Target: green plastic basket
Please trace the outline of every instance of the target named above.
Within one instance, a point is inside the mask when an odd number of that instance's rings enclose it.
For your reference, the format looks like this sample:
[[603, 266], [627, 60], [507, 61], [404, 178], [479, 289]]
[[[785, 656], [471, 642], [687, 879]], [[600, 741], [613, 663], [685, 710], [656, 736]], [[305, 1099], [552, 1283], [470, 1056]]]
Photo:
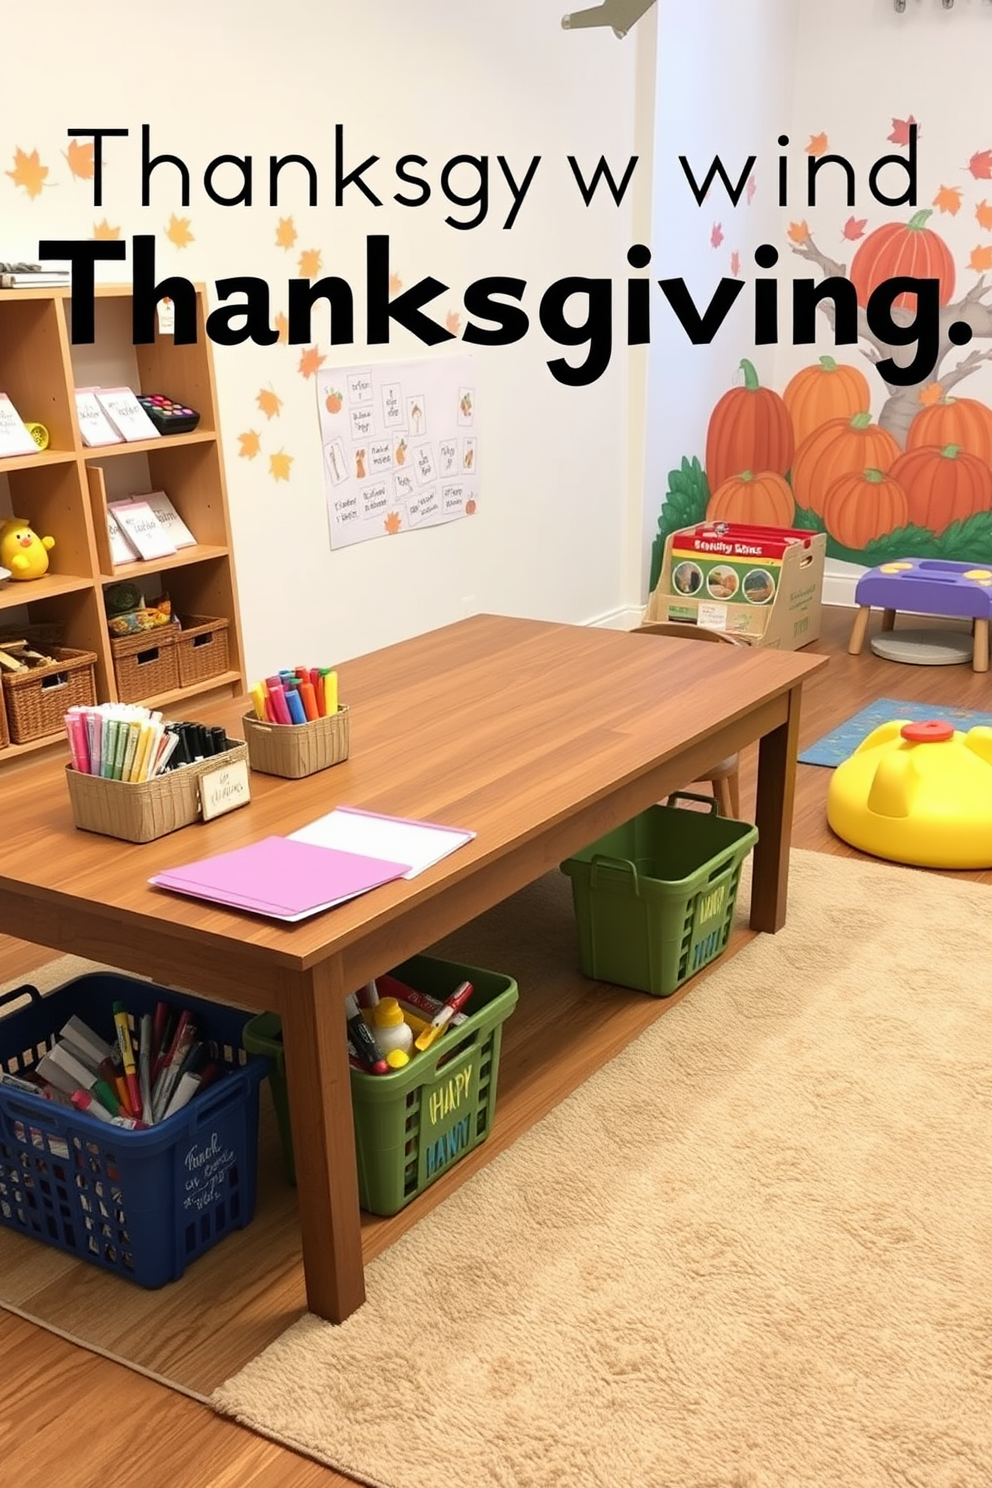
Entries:
[[[581, 970], [587, 977], [667, 997], [725, 950], [730, 934], [742, 866], [758, 837], [756, 826], [719, 816], [716, 799], [679, 792], [664, 805], [655, 805], [561, 864], [561, 869], [571, 879], [578, 932]], [[711, 810], [707, 813], [677, 808], [676, 800], [703, 801]]]
[[[350, 1069], [360, 1204], [365, 1211], [385, 1217], [396, 1213], [488, 1136], [494, 1117], [502, 1025], [517, 1004], [518, 990], [515, 980], [497, 973], [421, 955], [412, 958], [389, 973], [393, 978], [442, 1002], [464, 979], [472, 983], [474, 990], [465, 1022], [447, 1030], [431, 1050], [417, 1053], [404, 1068], [384, 1076]], [[290, 1183], [295, 1183], [295, 1167], [289, 1113], [288, 1091], [280, 1022], [275, 1014], [263, 1014], [250, 1020], [242, 1033], [245, 1050], [268, 1055], [273, 1061], [270, 1083]]]

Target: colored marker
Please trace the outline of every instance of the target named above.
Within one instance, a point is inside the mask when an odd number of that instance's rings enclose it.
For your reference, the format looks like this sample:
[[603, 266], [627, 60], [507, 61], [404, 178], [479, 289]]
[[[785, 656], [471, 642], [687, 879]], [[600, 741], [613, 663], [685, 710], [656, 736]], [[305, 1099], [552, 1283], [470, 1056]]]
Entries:
[[139, 1120], [122, 1116], [111, 1116], [87, 1091], [77, 1090], [72, 1093], [70, 1097], [71, 1103], [76, 1109], [92, 1116], [104, 1123], [131, 1130], [146, 1129], [146, 1124]]
[[139, 1115], [142, 1111], [142, 1100], [137, 1068], [126, 1009], [123, 1003], [118, 1001], [113, 1004], [113, 1013], [119, 1048], [123, 1065], [129, 1106], [134, 1114]]
[[348, 1031], [359, 1057], [367, 1069], [376, 1074], [388, 1073], [389, 1067], [372, 1033], [362, 1016], [355, 994], [348, 994], [345, 999], [345, 1006]]
[[428, 1050], [440, 1036], [450, 1021], [462, 1008], [475, 990], [470, 982], [464, 980], [444, 1002], [432, 1021], [416, 1038], [415, 1047], [422, 1052]]

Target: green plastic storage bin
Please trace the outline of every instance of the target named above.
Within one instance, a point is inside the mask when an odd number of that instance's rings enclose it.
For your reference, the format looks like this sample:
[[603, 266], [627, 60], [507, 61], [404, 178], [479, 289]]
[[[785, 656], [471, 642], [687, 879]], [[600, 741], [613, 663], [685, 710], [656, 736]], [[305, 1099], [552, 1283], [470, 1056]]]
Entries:
[[[351, 1069], [351, 1075], [360, 1206], [381, 1217], [395, 1214], [489, 1135], [494, 1116], [502, 1024], [515, 1008], [519, 992], [515, 980], [497, 973], [421, 955], [404, 962], [389, 974], [397, 980], [442, 1002], [465, 979], [474, 985], [465, 1022], [445, 1032], [431, 1050], [417, 1053], [403, 1069], [382, 1076]], [[288, 1091], [280, 1021], [275, 1014], [263, 1014], [250, 1020], [242, 1033], [245, 1050], [268, 1055], [273, 1060], [270, 1083], [290, 1183], [295, 1183], [295, 1167], [289, 1113]]]
[[[581, 970], [587, 977], [667, 997], [724, 951], [729, 938], [742, 866], [758, 837], [756, 826], [719, 816], [716, 799], [679, 792], [664, 805], [655, 805], [561, 864], [562, 871], [571, 879], [578, 932]], [[709, 813], [675, 807], [676, 800], [702, 801], [710, 807]]]

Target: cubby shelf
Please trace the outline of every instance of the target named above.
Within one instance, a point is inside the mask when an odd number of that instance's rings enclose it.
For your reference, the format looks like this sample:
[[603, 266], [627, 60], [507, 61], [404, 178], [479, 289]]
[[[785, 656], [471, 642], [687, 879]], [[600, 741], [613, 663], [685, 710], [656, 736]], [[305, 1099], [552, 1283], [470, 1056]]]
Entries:
[[[245, 689], [239, 611], [211, 349], [205, 329], [207, 311], [204, 286], [197, 286], [197, 342], [179, 345], [161, 332], [148, 346], [132, 343], [130, 285], [97, 286], [95, 298], [95, 337], [91, 344], [72, 344], [72, 295], [62, 288], [0, 291], [0, 385], [24, 419], [42, 422], [49, 431], [50, 447], [31, 454], [0, 459], [0, 511], [26, 518], [40, 535], [55, 537], [48, 573], [40, 579], [0, 586], [0, 634], [13, 635], [23, 626], [57, 626], [64, 646], [96, 653], [97, 690], [101, 701], [118, 698], [103, 592], [117, 581], [149, 582], [148, 602], [166, 588], [175, 613], [227, 619], [229, 671], [147, 701], [155, 707], [170, 707], [209, 692], [232, 696]], [[122, 385], [144, 394], [163, 393], [199, 410], [201, 423], [190, 433], [97, 447], [83, 445], [75, 412], [74, 388]], [[198, 543], [160, 560], [112, 566], [107, 528], [107, 501], [163, 489]], [[55, 736], [0, 749], [0, 765], [64, 741]]]

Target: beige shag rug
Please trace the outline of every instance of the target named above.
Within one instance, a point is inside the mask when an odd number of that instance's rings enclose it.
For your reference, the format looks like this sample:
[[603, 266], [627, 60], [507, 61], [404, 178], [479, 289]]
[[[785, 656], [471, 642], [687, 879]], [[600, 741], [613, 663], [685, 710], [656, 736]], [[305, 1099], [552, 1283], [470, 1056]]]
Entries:
[[796, 851], [788, 928], [755, 940], [368, 1268], [368, 1304], [339, 1328], [306, 1316], [214, 1395], [219, 1410], [362, 1481], [392, 1488], [890, 1488], [988, 1488], [992, 1483], [992, 894], [988, 887], [898, 868]]

